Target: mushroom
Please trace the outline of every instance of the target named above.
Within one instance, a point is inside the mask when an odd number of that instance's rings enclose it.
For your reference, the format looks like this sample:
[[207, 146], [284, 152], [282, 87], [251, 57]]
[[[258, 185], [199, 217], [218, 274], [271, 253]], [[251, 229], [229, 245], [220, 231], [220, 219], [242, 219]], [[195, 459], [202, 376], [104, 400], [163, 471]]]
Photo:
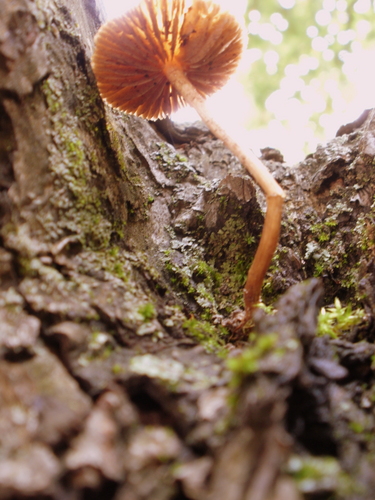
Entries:
[[100, 93], [107, 103], [123, 111], [151, 120], [165, 117], [186, 104], [194, 107], [211, 132], [225, 144], [252, 176], [266, 195], [267, 207], [265, 221], [259, 245], [248, 274], [244, 290], [245, 321], [250, 320], [254, 306], [259, 300], [263, 281], [279, 239], [284, 192], [265, 166], [250, 149], [245, 152], [226, 130], [215, 122], [206, 108], [205, 97], [213, 93], [224, 85], [236, 67], [242, 52], [242, 31], [234, 17], [226, 12], [221, 12], [219, 6], [206, 0], [192, 0], [190, 8], [185, 4], [185, 0], [143, 0], [138, 6], [119, 18], [109, 21], [100, 28], [95, 38], [95, 47], [92, 62]]

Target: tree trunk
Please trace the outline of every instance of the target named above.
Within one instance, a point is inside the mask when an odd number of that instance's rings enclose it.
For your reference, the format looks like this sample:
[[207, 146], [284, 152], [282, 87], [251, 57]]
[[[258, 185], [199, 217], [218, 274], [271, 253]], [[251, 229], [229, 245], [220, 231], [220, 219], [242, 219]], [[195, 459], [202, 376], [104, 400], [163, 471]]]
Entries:
[[[375, 488], [372, 465], [374, 453], [373, 320], [375, 312], [374, 277], [374, 124], [371, 113], [361, 129], [350, 129], [294, 168], [285, 167], [277, 150], [263, 151], [263, 158], [288, 194], [280, 244], [263, 290], [264, 302], [270, 304], [285, 291], [272, 314], [258, 309], [249, 342], [234, 325], [242, 301], [242, 289], [262, 228], [264, 199], [235, 158], [200, 123], [188, 128], [174, 127], [168, 122], [152, 124], [109, 108], [101, 101], [90, 65], [93, 38], [101, 20], [93, 0], [0, 0], [0, 195], [1, 237], [0, 260], [0, 499], [23, 498], [145, 500], [254, 500], [316, 498], [371, 499]], [[366, 307], [366, 318], [338, 339], [315, 335], [320, 305], [332, 303], [336, 296], [345, 304]]]

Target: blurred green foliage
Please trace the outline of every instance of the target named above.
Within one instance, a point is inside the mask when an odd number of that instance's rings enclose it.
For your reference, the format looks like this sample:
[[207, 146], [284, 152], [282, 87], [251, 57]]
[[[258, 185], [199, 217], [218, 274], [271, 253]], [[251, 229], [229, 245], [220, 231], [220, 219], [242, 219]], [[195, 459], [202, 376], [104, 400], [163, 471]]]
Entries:
[[[245, 15], [246, 27], [249, 35], [243, 80], [247, 93], [251, 96], [255, 110], [249, 120], [248, 127], [253, 129], [268, 125], [273, 120], [286, 124], [297, 114], [300, 118], [296, 122], [302, 124], [306, 122], [314, 134], [321, 134], [330, 125], [329, 114], [343, 110], [347, 101], [354, 98], [356, 91], [356, 79], [367, 77], [359, 75], [359, 65], [373, 77], [373, 60], [369, 58], [375, 54], [375, 0], [249, 0]], [[371, 86], [363, 92], [371, 93]], [[358, 117], [364, 109], [358, 109]]]
[[354, 327], [363, 323], [366, 316], [365, 311], [361, 309], [352, 310], [351, 305], [343, 306], [338, 298], [335, 297], [334, 306], [321, 309], [318, 319], [318, 326], [317, 331], [318, 335], [328, 335], [333, 338], [337, 338], [346, 332], [350, 331]]

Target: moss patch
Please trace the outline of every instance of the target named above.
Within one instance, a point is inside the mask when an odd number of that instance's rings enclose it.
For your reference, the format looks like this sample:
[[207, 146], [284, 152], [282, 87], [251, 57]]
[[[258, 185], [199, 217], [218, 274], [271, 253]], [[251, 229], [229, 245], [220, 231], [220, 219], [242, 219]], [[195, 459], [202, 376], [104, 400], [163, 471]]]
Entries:
[[50, 134], [52, 139], [49, 148], [49, 162], [54, 184], [50, 202], [55, 209], [55, 214], [41, 210], [39, 214], [39, 221], [52, 239], [56, 240], [67, 234], [74, 235], [84, 246], [95, 247], [104, 247], [108, 245], [112, 231], [112, 226], [105, 216], [100, 200], [100, 194], [95, 185], [95, 179], [90, 162], [94, 159], [86, 157], [86, 150], [82, 139], [83, 135], [79, 120], [65, 111], [62, 102], [62, 94], [63, 90], [59, 81], [52, 76], [42, 83], [42, 89], [50, 112], [51, 124]]

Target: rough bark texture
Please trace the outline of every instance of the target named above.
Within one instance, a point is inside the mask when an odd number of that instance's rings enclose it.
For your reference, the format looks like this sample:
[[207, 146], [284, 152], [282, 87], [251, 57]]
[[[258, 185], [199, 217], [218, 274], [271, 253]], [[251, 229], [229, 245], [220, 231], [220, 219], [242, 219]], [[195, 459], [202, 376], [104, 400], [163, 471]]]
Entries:
[[[263, 220], [263, 198], [236, 160], [201, 125], [165, 131], [165, 122], [156, 126], [106, 107], [100, 99], [90, 65], [93, 36], [101, 21], [92, 0], [0, 0], [0, 188], [1, 228], [0, 273], [0, 498], [152, 500], [247, 500], [320, 499], [371, 500], [374, 496], [374, 340], [375, 286], [374, 261], [375, 124], [371, 112], [361, 129], [350, 128], [294, 168], [285, 166], [279, 153], [270, 149], [262, 155], [288, 194], [280, 244], [264, 288], [264, 302], [271, 303], [280, 295], [274, 314], [257, 311], [250, 341], [241, 340], [233, 327], [242, 299], [242, 286], [258, 240]], [[363, 322], [335, 339], [316, 335], [319, 308], [337, 298], [367, 311]]]

